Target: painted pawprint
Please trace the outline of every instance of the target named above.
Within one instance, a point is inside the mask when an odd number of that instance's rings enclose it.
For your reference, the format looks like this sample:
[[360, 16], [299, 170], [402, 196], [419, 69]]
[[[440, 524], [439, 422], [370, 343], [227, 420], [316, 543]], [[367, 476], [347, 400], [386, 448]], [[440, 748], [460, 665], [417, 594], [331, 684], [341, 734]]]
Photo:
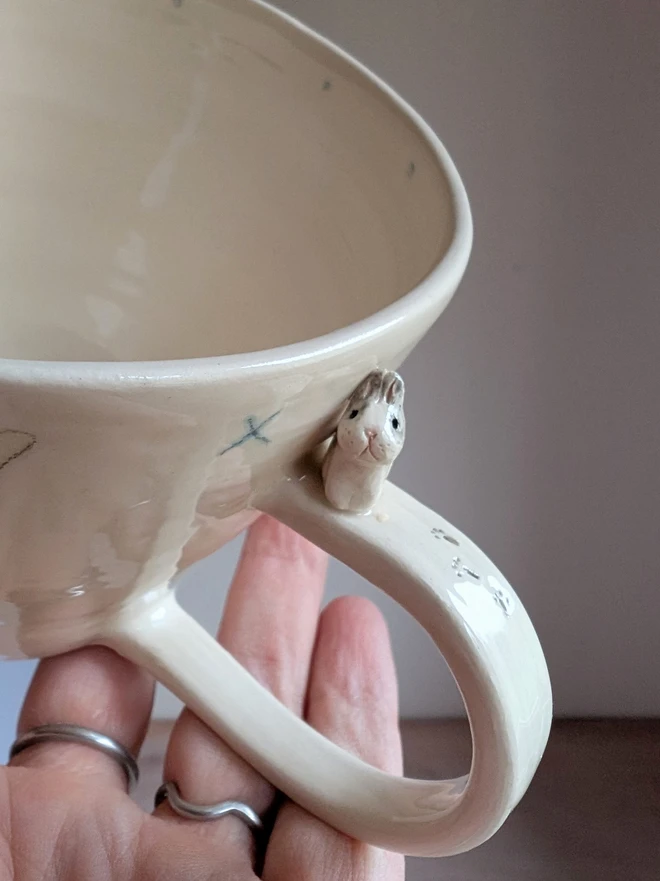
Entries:
[[[461, 557], [457, 555], [452, 558], [451, 565], [457, 577], [461, 579], [467, 578], [484, 585], [493, 600], [507, 618], [513, 614], [514, 602], [512, 596], [495, 578], [488, 576], [484, 582], [479, 573], [470, 565], [466, 565]], [[430, 532], [436, 540], [444, 540], [458, 547], [460, 542], [440, 527], [433, 527]]]
[[496, 586], [493, 590], [493, 596], [495, 601], [507, 617], [511, 616], [513, 609], [513, 602], [509, 593], [500, 586]]
[[452, 560], [452, 568], [456, 571], [458, 576], [462, 577], [465, 575], [472, 577], [476, 580], [480, 580], [480, 575], [473, 569], [463, 563], [462, 559], [456, 555]]
[[446, 533], [444, 529], [436, 527], [431, 530], [432, 535], [437, 539], [443, 539], [449, 543], [453, 545], [458, 546], [459, 544], [458, 540], [454, 537]]

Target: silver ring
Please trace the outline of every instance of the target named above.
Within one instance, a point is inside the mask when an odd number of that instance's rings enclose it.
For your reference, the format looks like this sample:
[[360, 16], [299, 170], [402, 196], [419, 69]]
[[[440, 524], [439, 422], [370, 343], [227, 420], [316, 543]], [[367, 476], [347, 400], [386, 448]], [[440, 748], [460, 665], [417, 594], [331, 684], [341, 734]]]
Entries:
[[48, 724], [33, 728], [18, 738], [11, 746], [9, 756], [10, 761], [22, 751], [36, 745], [47, 742], [72, 742], [92, 747], [114, 759], [123, 769], [127, 779], [129, 791], [137, 784], [139, 777], [139, 770], [136, 760], [124, 746], [109, 736], [85, 727], [69, 724]]
[[175, 783], [169, 782], [161, 785], [155, 794], [154, 806], [158, 807], [163, 801], [168, 800], [172, 810], [180, 816], [188, 819], [200, 821], [208, 821], [215, 820], [228, 815], [233, 815], [242, 819], [254, 834], [260, 833], [263, 828], [263, 822], [257, 813], [249, 806], [239, 801], [229, 800], [210, 805], [197, 805], [183, 799]]

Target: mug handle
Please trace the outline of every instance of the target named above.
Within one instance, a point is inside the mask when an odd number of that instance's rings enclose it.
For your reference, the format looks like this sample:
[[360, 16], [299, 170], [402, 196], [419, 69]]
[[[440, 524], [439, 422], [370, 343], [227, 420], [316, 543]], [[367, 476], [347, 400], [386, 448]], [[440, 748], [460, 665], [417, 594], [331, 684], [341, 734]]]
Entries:
[[328, 506], [318, 477], [308, 475], [282, 483], [256, 504], [258, 508], [281, 521], [339, 559], [384, 591], [415, 617], [442, 652], [462, 694], [470, 722], [473, 746], [471, 768], [467, 778], [439, 781], [399, 778], [382, 772], [337, 747], [285, 708], [178, 606], [172, 594], [144, 600], [142, 610], [132, 605], [120, 614], [102, 641], [149, 669], [244, 758], [290, 798], [337, 829], [357, 839], [412, 856], [448, 856], [472, 849], [496, 832], [523, 795], [537, 767], [546, 744], [551, 722], [551, 691], [546, 664], [536, 633], [519, 599], [485, 554], [448, 522], [388, 482], [373, 514], [365, 516], [343, 513]]

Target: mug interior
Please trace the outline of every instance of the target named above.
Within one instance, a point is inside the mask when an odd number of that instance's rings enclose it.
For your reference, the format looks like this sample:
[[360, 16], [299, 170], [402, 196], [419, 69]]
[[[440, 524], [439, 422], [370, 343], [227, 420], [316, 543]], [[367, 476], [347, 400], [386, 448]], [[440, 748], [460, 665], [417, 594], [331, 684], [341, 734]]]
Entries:
[[289, 20], [247, 0], [5, 0], [0, 43], [0, 357], [43, 360], [159, 360], [216, 356], [269, 349], [326, 334], [377, 312], [413, 289], [441, 260], [455, 233], [452, 199], [446, 177], [426, 137], [390, 94], [341, 54]]

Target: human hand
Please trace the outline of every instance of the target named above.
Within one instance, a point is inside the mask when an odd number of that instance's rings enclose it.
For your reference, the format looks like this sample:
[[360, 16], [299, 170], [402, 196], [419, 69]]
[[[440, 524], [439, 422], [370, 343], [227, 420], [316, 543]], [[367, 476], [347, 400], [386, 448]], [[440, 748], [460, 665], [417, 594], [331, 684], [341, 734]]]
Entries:
[[[270, 836], [256, 855], [252, 833], [240, 819], [230, 816], [205, 823], [179, 818], [165, 802], [149, 815], [126, 794], [124, 773], [113, 759], [87, 746], [67, 743], [44, 743], [22, 751], [0, 773], [0, 881], [212, 881], [253, 881], [256, 857], [260, 877], [269, 881], [401, 881], [404, 876], [403, 858], [357, 842], [337, 832], [289, 801], [280, 801], [271, 785], [186, 709], [175, 724], [166, 753], [164, 779], [176, 782], [184, 798], [200, 805], [235, 799], [249, 805], [261, 815], [271, 813]], [[359, 598], [341, 598], [320, 612], [326, 568], [326, 555], [294, 533], [264, 516], [251, 527], [226, 605], [218, 638], [250, 672], [291, 709], [332, 740], [387, 771], [401, 773], [401, 747], [398, 728], [396, 679], [386, 625], [373, 605]], [[19, 733], [47, 723], [73, 723], [110, 735], [136, 754], [144, 739], [152, 707], [153, 684], [147, 673], [105, 648], [91, 647], [41, 662], [29, 690], [19, 721]]]

